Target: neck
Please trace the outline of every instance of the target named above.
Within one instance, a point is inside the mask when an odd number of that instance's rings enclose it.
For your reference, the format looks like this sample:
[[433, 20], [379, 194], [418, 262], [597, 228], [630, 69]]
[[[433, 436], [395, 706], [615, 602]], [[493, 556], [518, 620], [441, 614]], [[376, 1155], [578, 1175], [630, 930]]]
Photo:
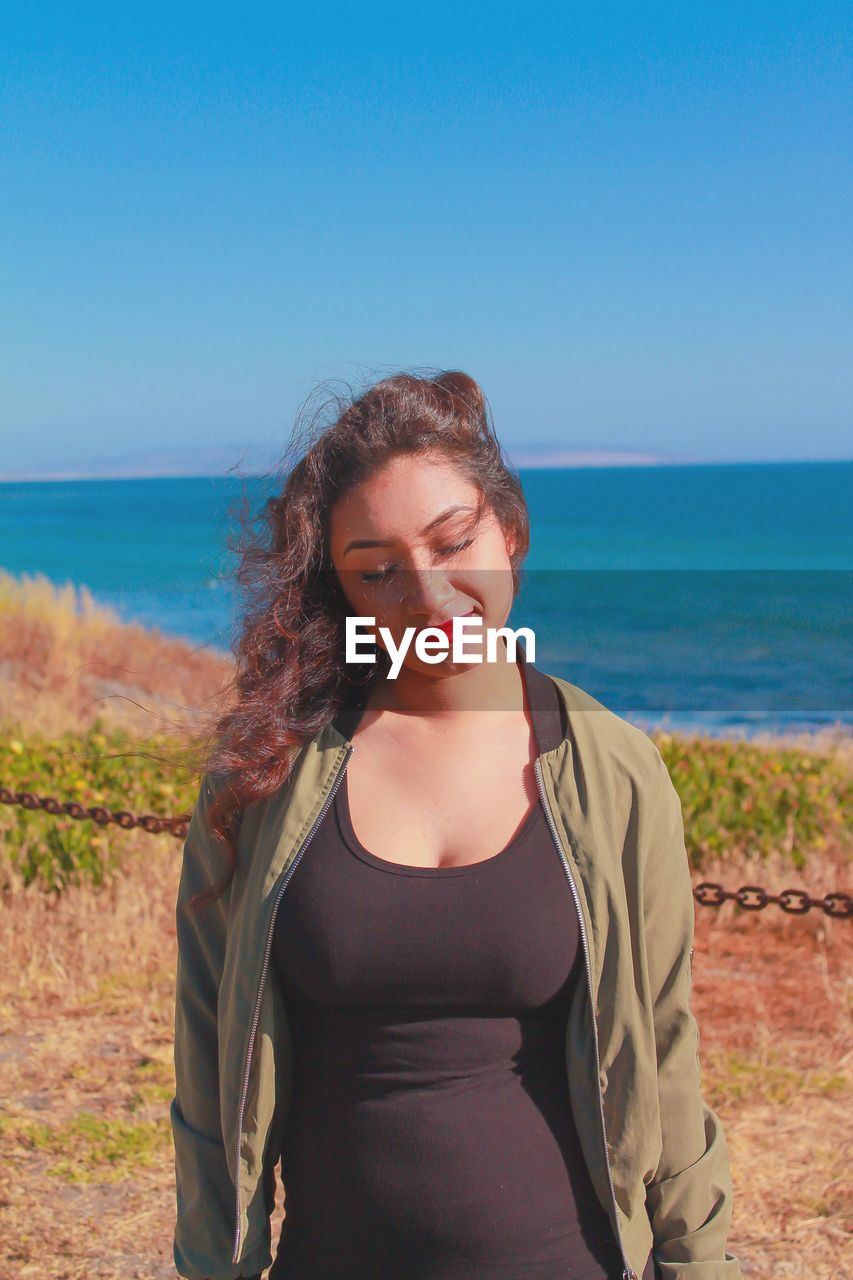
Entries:
[[428, 674], [403, 666], [396, 679], [380, 678], [372, 688], [368, 704], [371, 709], [424, 717], [447, 724], [459, 721], [465, 712], [491, 710], [509, 712], [523, 710], [525, 699], [524, 681], [521, 669], [524, 660], [510, 661], [505, 642], [502, 637], [502, 656], [494, 663], [465, 664], [447, 674], [436, 667], [436, 674]]

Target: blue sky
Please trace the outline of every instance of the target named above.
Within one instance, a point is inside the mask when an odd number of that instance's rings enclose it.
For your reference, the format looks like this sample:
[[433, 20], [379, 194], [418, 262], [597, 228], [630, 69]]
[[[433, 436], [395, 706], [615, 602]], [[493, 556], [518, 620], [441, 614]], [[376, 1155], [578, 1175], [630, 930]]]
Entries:
[[490, 399], [499, 435], [508, 447], [637, 451], [687, 459], [740, 460], [850, 458], [852, 385], [851, 23], [842, 4], [739, 3], [628, 6], [326, 5], [306, 14], [293, 5], [4, 5], [0, 91], [0, 274], [3, 352], [0, 397], [5, 472], [86, 464], [103, 458], [284, 441], [298, 404], [323, 377], [359, 381], [399, 368], [458, 367], [478, 378]]

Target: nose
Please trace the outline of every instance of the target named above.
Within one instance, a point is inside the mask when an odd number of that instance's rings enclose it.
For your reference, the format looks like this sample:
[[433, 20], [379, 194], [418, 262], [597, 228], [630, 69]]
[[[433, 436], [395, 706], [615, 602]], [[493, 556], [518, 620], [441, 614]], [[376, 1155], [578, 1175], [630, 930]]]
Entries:
[[431, 620], [442, 621], [449, 615], [451, 603], [456, 595], [455, 590], [448, 581], [444, 570], [432, 568], [404, 570], [404, 596], [407, 612], [416, 615], [423, 615]]

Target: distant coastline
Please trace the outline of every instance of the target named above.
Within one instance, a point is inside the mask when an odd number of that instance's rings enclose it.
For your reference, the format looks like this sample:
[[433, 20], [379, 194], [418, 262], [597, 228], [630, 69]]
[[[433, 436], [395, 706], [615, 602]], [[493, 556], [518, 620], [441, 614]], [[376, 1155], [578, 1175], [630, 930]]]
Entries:
[[[34, 468], [0, 472], [0, 483], [24, 483], [107, 480], [178, 479], [224, 477], [230, 474], [246, 478], [270, 475], [279, 465], [280, 455], [268, 446], [235, 444], [218, 447], [183, 448], [94, 460], [78, 467]], [[539, 446], [503, 446], [512, 466], [518, 469], [636, 468], [641, 467], [686, 466], [800, 465], [804, 463], [849, 463], [852, 459], [743, 459], [699, 457], [692, 455], [624, 449], [562, 448], [543, 444]]]

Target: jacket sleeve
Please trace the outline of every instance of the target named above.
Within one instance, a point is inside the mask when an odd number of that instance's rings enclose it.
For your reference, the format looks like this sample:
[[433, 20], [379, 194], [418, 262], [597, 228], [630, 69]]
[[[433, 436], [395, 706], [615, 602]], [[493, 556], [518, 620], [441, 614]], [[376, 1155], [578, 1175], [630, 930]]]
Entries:
[[647, 1186], [646, 1203], [653, 1234], [653, 1257], [661, 1280], [742, 1280], [741, 1262], [725, 1249], [731, 1223], [733, 1189], [726, 1143], [719, 1119], [702, 1098], [698, 1026], [691, 1009], [694, 902], [680, 799], [663, 760], [659, 756], [660, 782], [650, 827], [652, 834], [644, 873], [643, 896], [647, 955], [653, 1001], [662, 1143], [660, 1162]]
[[218, 882], [230, 866], [226, 850], [208, 834], [206, 813], [215, 793], [209, 775], [204, 774], [185, 840], [176, 908], [177, 961], [175, 1011], [175, 1095], [169, 1107], [175, 1153], [177, 1215], [173, 1252], [177, 1272], [190, 1280], [236, 1280], [261, 1272], [271, 1261], [268, 1247], [247, 1256], [238, 1264], [232, 1264], [236, 1193], [227, 1165], [221, 1127], [218, 1056], [218, 995], [223, 971], [231, 886], [215, 901], [190, 913], [185, 906], [193, 894]]

